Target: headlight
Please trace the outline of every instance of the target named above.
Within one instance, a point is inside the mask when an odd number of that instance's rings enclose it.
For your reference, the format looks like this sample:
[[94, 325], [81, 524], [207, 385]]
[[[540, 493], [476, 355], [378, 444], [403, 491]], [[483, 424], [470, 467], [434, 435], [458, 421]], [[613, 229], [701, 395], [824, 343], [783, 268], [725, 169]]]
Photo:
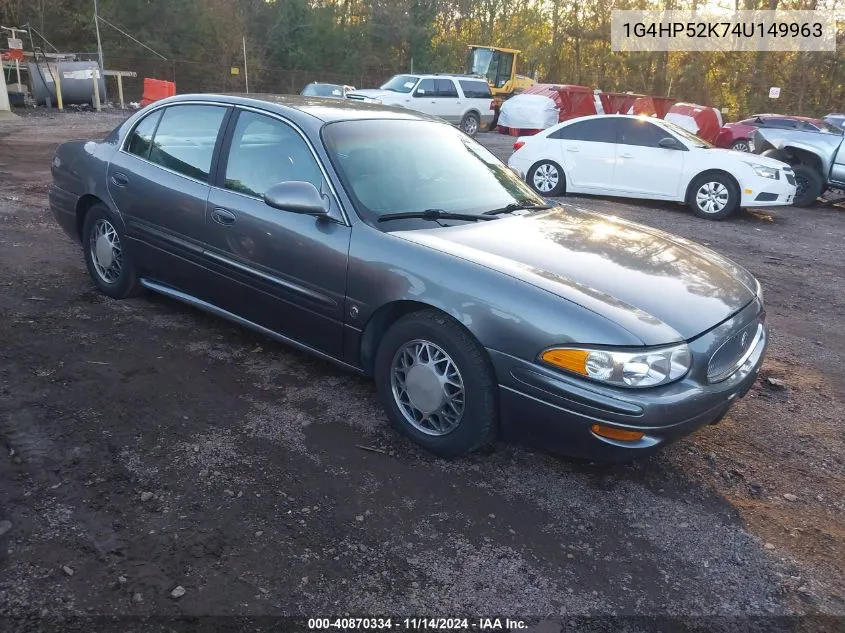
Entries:
[[687, 344], [636, 352], [605, 350], [595, 350], [576, 348], [554, 348], [544, 351], [540, 356], [542, 361], [557, 368], [602, 382], [622, 387], [633, 387], [642, 388], [668, 384], [681, 378], [689, 371], [691, 364], [691, 357]]
[[753, 163], [745, 163], [750, 166], [755, 173], [759, 176], [776, 180], [779, 179], [779, 171], [777, 168], [773, 168]]

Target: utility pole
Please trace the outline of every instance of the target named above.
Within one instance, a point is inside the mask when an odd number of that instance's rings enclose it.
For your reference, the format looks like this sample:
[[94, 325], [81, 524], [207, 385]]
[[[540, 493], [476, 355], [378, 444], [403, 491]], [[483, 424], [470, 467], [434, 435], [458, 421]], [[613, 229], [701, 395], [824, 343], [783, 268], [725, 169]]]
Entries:
[[243, 45], [244, 67], [245, 85], [246, 93], [249, 94], [248, 71], [248, 67], [246, 47], [246, 41], [244, 35], [242, 39]]
[[[94, 0], [94, 18], [97, 41], [97, 45], [100, 69], [101, 73], [105, 72], [103, 53], [99, 25], [98, 0]], [[103, 99], [105, 100], [106, 96], [104, 89]]]

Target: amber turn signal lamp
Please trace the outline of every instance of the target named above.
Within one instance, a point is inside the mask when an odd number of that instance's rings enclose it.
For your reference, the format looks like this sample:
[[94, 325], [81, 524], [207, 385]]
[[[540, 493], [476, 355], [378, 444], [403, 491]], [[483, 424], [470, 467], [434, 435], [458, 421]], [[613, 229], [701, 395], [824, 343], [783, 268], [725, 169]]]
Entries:
[[557, 367], [583, 375], [588, 375], [586, 367], [586, 361], [590, 351], [574, 349], [552, 349], [544, 352], [541, 356], [542, 360]]
[[591, 429], [594, 434], [611, 439], [619, 441], [633, 442], [641, 439], [646, 435], [642, 432], [626, 430], [598, 424], [593, 424]]

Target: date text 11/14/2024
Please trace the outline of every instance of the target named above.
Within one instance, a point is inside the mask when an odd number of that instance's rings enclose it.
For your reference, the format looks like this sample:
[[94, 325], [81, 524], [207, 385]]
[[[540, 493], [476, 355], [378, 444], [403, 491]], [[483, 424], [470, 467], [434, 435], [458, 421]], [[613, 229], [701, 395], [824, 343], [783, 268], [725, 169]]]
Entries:
[[404, 618], [376, 617], [343, 617], [341, 618], [309, 618], [307, 624], [309, 630], [389, 630], [393, 629], [410, 630], [472, 631], [499, 630], [506, 631], [528, 629], [525, 620], [493, 617], [461, 618], [418, 617]]

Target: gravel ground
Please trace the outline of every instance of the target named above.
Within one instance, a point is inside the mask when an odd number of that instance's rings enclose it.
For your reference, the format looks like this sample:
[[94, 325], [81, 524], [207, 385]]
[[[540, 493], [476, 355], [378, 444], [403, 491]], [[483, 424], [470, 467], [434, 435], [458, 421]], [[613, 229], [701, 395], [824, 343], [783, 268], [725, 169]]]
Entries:
[[[51, 155], [58, 143], [76, 137], [101, 137], [121, 119], [117, 114], [70, 113], [0, 122], [0, 446], [0, 617], [11, 617], [12, 630], [38, 630], [38, 617], [107, 616], [417, 615], [580, 616], [715, 616], [750, 629], [749, 615], [771, 630], [781, 614], [845, 614], [845, 473], [843, 423], [845, 212], [836, 208], [779, 208], [717, 223], [697, 219], [679, 205], [568, 197], [575, 204], [656, 226], [709, 245], [749, 268], [764, 285], [773, 334], [771, 351], [757, 384], [724, 421], [634, 465], [606, 466], [561, 459], [530, 448], [502, 444], [490, 453], [452, 461], [436, 460], [392, 433], [376, 401], [373, 383], [188, 307], [150, 295], [118, 303], [99, 294], [88, 280], [80, 251], [54, 224], [45, 201]], [[504, 158], [513, 139], [483, 133], [478, 138]]]

